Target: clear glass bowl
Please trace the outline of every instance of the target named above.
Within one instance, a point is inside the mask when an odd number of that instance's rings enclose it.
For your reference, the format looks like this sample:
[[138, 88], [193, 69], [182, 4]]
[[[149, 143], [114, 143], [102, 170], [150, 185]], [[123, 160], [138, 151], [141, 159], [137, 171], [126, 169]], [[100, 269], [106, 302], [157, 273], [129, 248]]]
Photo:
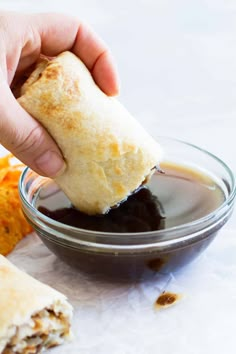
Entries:
[[225, 199], [219, 207], [211, 213], [192, 222], [161, 230], [139, 233], [117, 233], [99, 232], [76, 228], [63, 224], [48, 217], [38, 211], [36, 207], [38, 192], [49, 180], [40, 176], [28, 168], [23, 171], [19, 184], [20, 195], [24, 214], [41, 239], [50, 250], [67, 263], [91, 274], [97, 274], [115, 279], [126, 278], [134, 278], [151, 275], [155, 272], [172, 272], [188, 264], [203, 252], [229, 218], [232, 212], [235, 198], [235, 178], [229, 167], [217, 157], [198, 147], [172, 138], [158, 137], [158, 141], [162, 146], [165, 153], [164, 161], [192, 167], [204, 171], [218, 182], [225, 195]]

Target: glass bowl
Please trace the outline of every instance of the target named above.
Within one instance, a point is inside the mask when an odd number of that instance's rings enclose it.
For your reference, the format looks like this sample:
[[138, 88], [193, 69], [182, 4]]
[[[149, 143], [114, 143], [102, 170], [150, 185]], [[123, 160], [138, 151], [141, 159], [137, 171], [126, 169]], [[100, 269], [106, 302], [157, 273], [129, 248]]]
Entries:
[[[165, 162], [187, 166], [202, 171], [216, 181], [224, 193], [224, 200], [215, 210], [197, 220], [161, 230], [135, 233], [121, 233], [99, 232], [77, 228], [56, 221], [39, 212], [36, 207], [40, 189], [41, 190], [50, 179], [38, 175], [27, 167], [23, 172], [19, 182], [20, 197], [24, 214], [43, 242], [54, 254], [67, 263], [85, 272], [115, 279], [126, 278], [148, 277], [157, 272], [173, 272], [187, 265], [203, 252], [232, 214], [235, 196], [235, 178], [229, 167], [222, 161], [212, 154], [198, 147], [188, 143], [170, 138], [158, 137], [157, 139], [163, 148]], [[59, 188], [55, 185], [55, 189]]]

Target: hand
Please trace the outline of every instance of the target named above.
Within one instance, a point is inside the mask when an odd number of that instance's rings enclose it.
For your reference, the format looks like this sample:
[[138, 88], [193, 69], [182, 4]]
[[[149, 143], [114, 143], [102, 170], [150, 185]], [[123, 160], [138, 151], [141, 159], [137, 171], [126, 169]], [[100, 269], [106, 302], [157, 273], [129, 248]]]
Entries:
[[54, 56], [66, 50], [70, 50], [82, 60], [90, 71], [99, 87], [107, 94], [112, 96], [118, 94], [118, 82], [117, 75], [108, 50], [102, 41], [84, 24], [72, 17], [59, 14], [45, 14], [23, 15], [12, 13], [0, 13], [0, 142], [18, 158], [38, 173], [45, 176], [54, 177], [63, 171], [65, 164], [58, 146], [44, 128], [20, 106], [14, 97], [10, 88], [14, 77], [18, 78], [38, 59], [39, 55]]

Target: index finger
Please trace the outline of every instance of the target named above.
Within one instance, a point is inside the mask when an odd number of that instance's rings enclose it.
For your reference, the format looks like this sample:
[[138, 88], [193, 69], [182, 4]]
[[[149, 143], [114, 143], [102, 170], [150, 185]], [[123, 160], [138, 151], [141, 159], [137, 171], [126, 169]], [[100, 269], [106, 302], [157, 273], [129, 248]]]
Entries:
[[34, 16], [31, 26], [32, 26], [33, 30], [36, 29], [40, 36], [41, 40], [41, 52], [48, 56], [54, 56], [66, 50], [70, 50], [81, 59], [90, 71], [95, 81], [104, 92], [109, 95], [116, 95], [119, 91], [118, 77], [116, 69], [110, 53], [104, 42], [84, 23], [70, 16], [59, 14], [38, 14]]

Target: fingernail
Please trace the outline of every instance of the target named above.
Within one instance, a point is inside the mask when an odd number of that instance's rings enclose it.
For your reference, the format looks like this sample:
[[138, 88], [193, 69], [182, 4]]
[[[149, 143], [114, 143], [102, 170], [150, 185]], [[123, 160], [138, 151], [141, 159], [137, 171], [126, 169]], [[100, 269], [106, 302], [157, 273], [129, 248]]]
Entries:
[[40, 156], [35, 162], [36, 167], [41, 171], [43, 175], [45, 175], [49, 177], [55, 177], [61, 174], [62, 174], [65, 169], [66, 165], [64, 161], [61, 156], [57, 153], [52, 151], [47, 151], [47, 152]]

